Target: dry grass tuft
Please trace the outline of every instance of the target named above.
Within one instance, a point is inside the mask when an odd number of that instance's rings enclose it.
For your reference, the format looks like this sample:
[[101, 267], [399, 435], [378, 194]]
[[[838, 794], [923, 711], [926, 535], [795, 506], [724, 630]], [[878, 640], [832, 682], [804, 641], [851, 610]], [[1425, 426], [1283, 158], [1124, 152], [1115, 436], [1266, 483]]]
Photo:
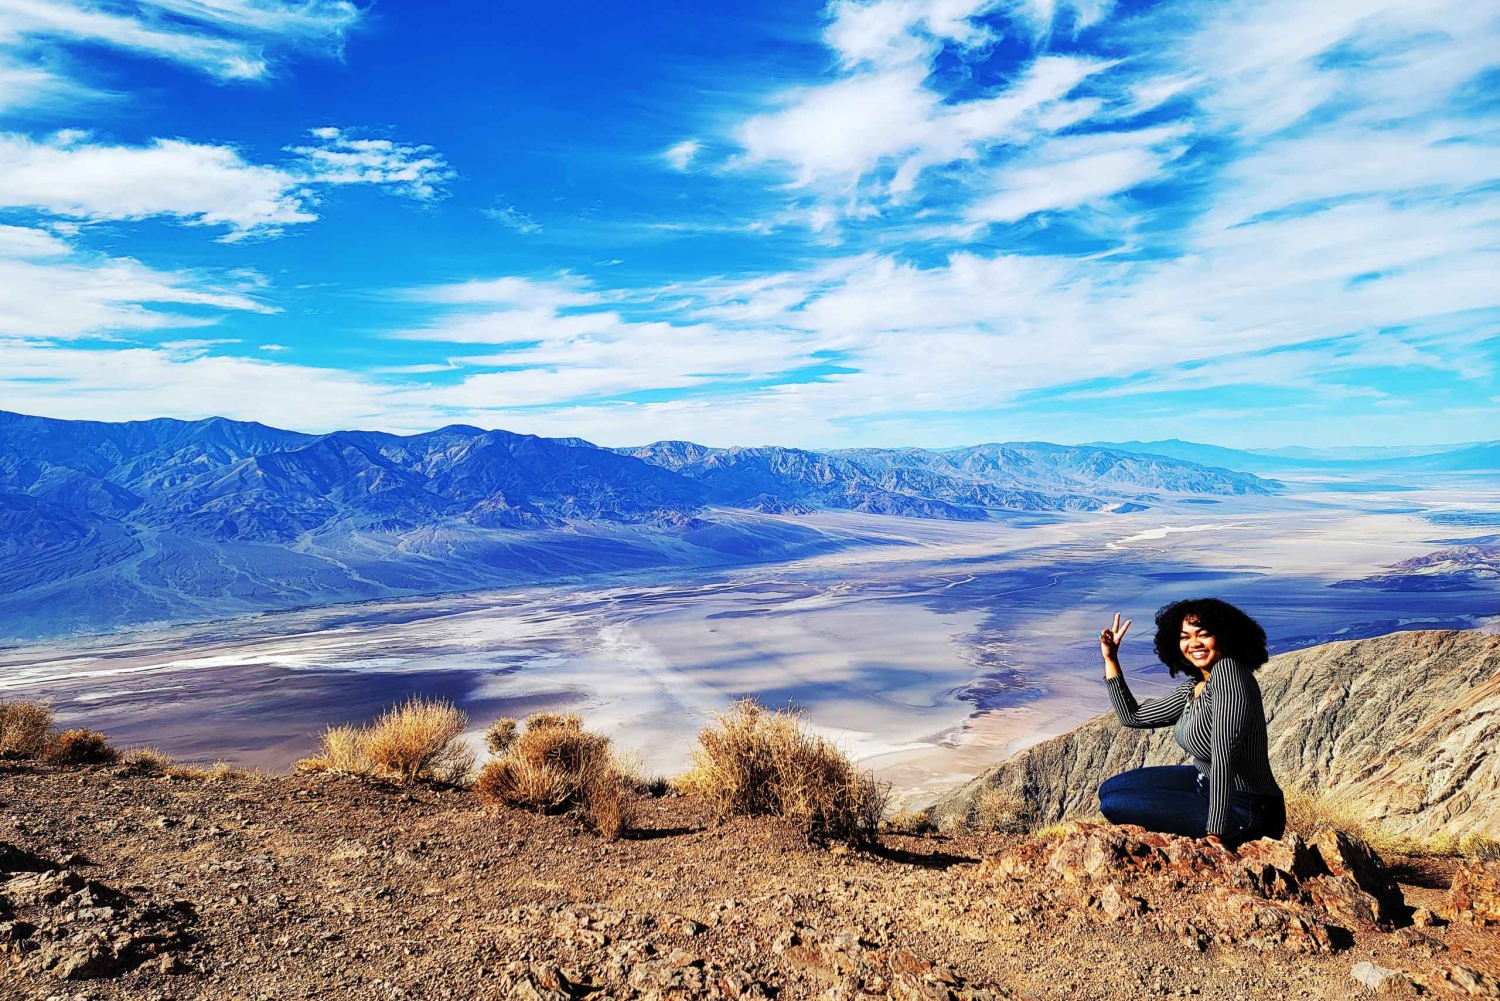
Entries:
[[650, 772], [640, 751], [633, 751], [627, 754], [615, 754], [612, 759], [613, 767], [630, 789], [639, 795], [658, 799], [671, 791], [671, 782], [664, 776]]
[[1365, 842], [1380, 855], [1413, 858], [1500, 858], [1500, 842], [1480, 835], [1459, 835], [1441, 834], [1425, 837], [1417, 837], [1392, 832], [1368, 820], [1350, 808], [1325, 796], [1300, 790], [1288, 790], [1285, 794], [1287, 810], [1287, 830], [1310, 842], [1328, 830], [1343, 831]]
[[889, 796], [869, 773], [861, 772], [836, 746], [809, 731], [801, 714], [793, 709], [770, 711], [751, 699], [739, 700], [700, 734], [691, 769], [675, 781], [680, 790], [707, 800], [721, 820], [731, 815], [775, 815], [792, 822], [811, 837], [865, 840], [875, 833]]
[[906, 810], [894, 814], [882, 822], [881, 830], [886, 833], [911, 836], [916, 836], [934, 833], [937, 829], [931, 811], [925, 810]]
[[617, 838], [629, 825], [631, 819], [628, 792], [631, 780], [616, 767], [607, 737], [584, 730], [577, 715], [535, 714], [527, 719], [524, 732], [513, 738], [502, 753], [480, 770], [474, 789], [483, 801], [548, 813], [578, 812], [597, 833]]
[[75, 766], [109, 764], [116, 762], [119, 757], [118, 751], [109, 745], [107, 735], [85, 729], [67, 729], [58, 734], [49, 744], [44, 754], [45, 760], [49, 763], [62, 766]]
[[52, 707], [46, 702], [22, 700], [0, 701], [0, 759], [33, 760], [43, 756], [52, 738], [54, 717]]
[[368, 726], [331, 726], [322, 734], [319, 752], [295, 763], [298, 771], [394, 778], [403, 783], [425, 780], [456, 784], [467, 782], [475, 762], [474, 750], [459, 739], [468, 723], [468, 715], [446, 700], [413, 696], [404, 703], [391, 707]]
[[179, 763], [158, 748], [147, 746], [130, 748], [124, 753], [123, 762], [128, 770], [136, 774], [158, 776], [167, 774], [168, 770], [180, 767]]
[[982, 790], [976, 800], [971, 821], [973, 829], [986, 832], [1008, 834], [1023, 834], [1031, 832], [1038, 824], [1033, 806], [1018, 794], [994, 787]]

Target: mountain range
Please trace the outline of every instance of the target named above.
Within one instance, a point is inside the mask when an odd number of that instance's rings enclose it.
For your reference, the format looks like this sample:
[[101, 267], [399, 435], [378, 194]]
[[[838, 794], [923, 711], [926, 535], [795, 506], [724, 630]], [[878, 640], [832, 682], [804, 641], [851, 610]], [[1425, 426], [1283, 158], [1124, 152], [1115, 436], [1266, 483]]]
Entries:
[[219, 418], [123, 422], [68, 421], [0, 412], [0, 635], [13, 636], [327, 601], [504, 584], [644, 566], [743, 563], [849, 544], [837, 531], [771, 516], [831, 511], [975, 521], [1021, 512], [1126, 512], [1181, 497], [1271, 495], [1282, 489], [1277, 481], [1166, 456], [1095, 446], [1012, 443], [939, 451], [910, 448], [815, 451], [781, 447], [713, 448], [679, 440], [611, 450], [577, 439], [553, 439], [457, 425], [413, 436], [352, 430], [316, 435]]
[[1170, 457], [1194, 463], [1226, 467], [1253, 473], [1289, 475], [1298, 472], [1351, 473], [1500, 473], [1500, 440], [1434, 446], [1338, 447], [1318, 449], [1295, 447], [1268, 449], [1237, 449], [1174, 439], [1153, 441], [1097, 442], [1096, 446], [1108, 450]]

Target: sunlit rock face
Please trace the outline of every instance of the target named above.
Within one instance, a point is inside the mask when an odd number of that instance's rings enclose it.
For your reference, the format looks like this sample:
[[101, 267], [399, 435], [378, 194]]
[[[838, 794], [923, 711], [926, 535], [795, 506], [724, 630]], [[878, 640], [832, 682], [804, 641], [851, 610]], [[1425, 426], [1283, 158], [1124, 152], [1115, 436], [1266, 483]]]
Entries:
[[[1274, 657], [1258, 674], [1267, 712], [1272, 768], [1286, 790], [1316, 793], [1330, 804], [1399, 834], [1500, 837], [1500, 749], [1495, 720], [1500, 717], [1500, 637], [1465, 631], [1399, 632], [1360, 641], [1331, 643]], [[935, 808], [939, 816], [967, 813], [981, 789], [996, 786], [1026, 797], [1044, 822], [1097, 812], [1096, 786], [1106, 777], [1141, 765], [1176, 764], [1185, 760], [1169, 729], [1154, 731], [1122, 729], [1112, 715], [1102, 715], [1066, 734], [1041, 743], [1004, 762], [942, 799]]]

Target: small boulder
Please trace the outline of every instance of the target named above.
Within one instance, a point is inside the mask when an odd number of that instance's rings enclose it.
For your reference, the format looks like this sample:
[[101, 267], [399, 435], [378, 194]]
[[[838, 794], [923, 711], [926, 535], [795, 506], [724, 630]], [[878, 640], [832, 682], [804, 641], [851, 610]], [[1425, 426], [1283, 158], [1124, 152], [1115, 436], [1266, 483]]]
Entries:
[[1141, 898], [1122, 893], [1117, 887], [1111, 885], [1105, 887], [1099, 894], [1099, 903], [1104, 913], [1112, 919], [1118, 920], [1139, 915], [1144, 911], [1144, 902]]
[[1408, 982], [1401, 972], [1366, 960], [1354, 965], [1351, 971], [1352, 978], [1371, 992], [1390, 992], [1405, 986]]

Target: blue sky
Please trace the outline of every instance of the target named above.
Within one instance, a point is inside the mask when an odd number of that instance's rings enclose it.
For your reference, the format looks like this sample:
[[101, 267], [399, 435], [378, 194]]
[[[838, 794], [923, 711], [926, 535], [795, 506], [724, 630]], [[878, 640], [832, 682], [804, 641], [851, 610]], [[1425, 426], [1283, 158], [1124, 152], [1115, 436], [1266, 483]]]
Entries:
[[1390, 4], [925, 0], [743, 5], [291, 3], [274, 0], [0, 0], [0, 408], [65, 417], [116, 419], [221, 415], [314, 431], [346, 427], [422, 430], [454, 422], [623, 444], [678, 437], [714, 444], [915, 445], [1180, 437], [1231, 445], [1406, 444], [1500, 438], [1500, 6], [1463, 0]]

